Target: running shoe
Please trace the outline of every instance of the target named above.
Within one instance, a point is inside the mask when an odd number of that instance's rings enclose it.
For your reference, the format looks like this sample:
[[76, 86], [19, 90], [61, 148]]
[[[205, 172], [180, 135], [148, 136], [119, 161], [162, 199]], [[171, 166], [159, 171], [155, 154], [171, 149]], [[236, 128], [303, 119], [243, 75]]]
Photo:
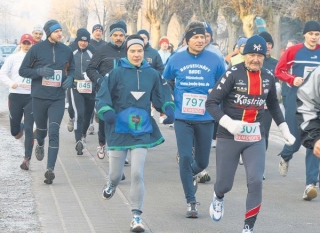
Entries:
[[193, 181], [194, 191], [194, 195], [197, 191], [198, 187], [197, 177], [195, 176], [193, 176]]
[[49, 169], [47, 169], [47, 170], [44, 176], [45, 176], [45, 178], [44, 183], [48, 184], [52, 184], [54, 179], [55, 179], [55, 175], [53, 170]]
[[103, 191], [102, 195], [103, 199], [107, 199], [105, 200], [111, 199], [114, 194], [116, 190], [116, 186], [114, 186], [109, 180], [108, 184], [103, 187]]
[[105, 155], [105, 145], [99, 145], [97, 148], [97, 155], [99, 159], [104, 159]]
[[198, 202], [192, 201], [194, 202], [191, 202], [187, 204], [187, 208], [186, 217], [189, 218], [198, 218], [198, 212], [196, 206], [201, 204]]
[[159, 119], [159, 123], [162, 124], [163, 124], [163, 122], [166, 118], [166, 116], [164, 115], [162, 116], [160, 116]]
[[84, 149], [86, 146], [86, 137], [84, 136], [83, 135], [81, 139]]
[[279, 169], [279, 172], [281, 176], [285, 177], [287, 174], [288, 173], [289, 161], [286, 161], [281, 157], [278, 169]]
[[69, 119], [67, 126], [68, 131], [71, 132], [74, 130], [74, 119]]
[[203, 170], [203, 171], [199, 173], [196, 175], [197, 181], [199, 183], [203, 183], [208, 182], [212, 179], [211, 178], [209, 174], [206, 170]]
[[81, 151], [85, 148], [84, 147], [81, 140], [79, 140], [76, 144], [75, 148], [77, 152], [77, 155], [83, 155], [83, 151]]
[[212, 140], [211, 146], [212, 148], [216, 148], [216, 140]]
[[242, 232], [243, 233], [253, 233], [253, 228], [249, 229], [251, 228], [246, 224], [244, 227], [244, 228]]
[[317, 197], [317, 191], [313, 184], [308, 184], [310, 185], [307, 185], [305, 190], [303, 194], [303, 199], [307, 201], [311, 201], [313, 199]]
[[126, 158], [124, 165], [127, 166], [129, 165], [129, 160]]
[[91, 124], [88, 129], [88, 134], [90, 135], [94, 135], [94, 126], [95, 125]]
[[35, 155], [38, 161], [42, 161], [44, 157], [44, 144], [43, 146], [39, 146], [39, 144], [37, 144], [35, 150]]
[[14, 135], [15, 139], [20, 139], [24, 134], [24, 123], [20, 123], [20, 129], [19, 133], [15, 136]]
[[32, 158], [25, 157], [21, 165], [20, 166], [21, 169], [25, 170], [29, 170], [30, 160]]
[[238, 161], [239, 165], [243, 165], [243, 162], [242, 155], [240, 155], [239, 162]]
[[174, 123], [167, 125], [171, 128], [174, 128]]
[[125, 180], [126, 178], [123, 172], [121, 179], [121, 181]]
[[220, 199], [216, 197], [215, 191], [214, 194], [213, 200], [210, 206], [209, 211], [210, 216], [212, 220], [216, 221], [220, 221], [223, 216], [224, 212], [224, 198]]
[[139, 215], [134, 215], [132, 220], [130, 224], [130, 231], [133, 232], [144, 232], [145, 230], [144, 225], [142, 223], [141, 216]]

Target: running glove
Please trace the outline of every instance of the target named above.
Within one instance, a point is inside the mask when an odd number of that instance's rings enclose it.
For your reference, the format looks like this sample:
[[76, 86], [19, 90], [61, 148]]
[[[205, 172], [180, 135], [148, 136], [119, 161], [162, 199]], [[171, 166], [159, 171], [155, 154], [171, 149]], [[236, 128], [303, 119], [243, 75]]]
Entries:
[[62, 88], [64, 89], [71, 88], [73, 84], [73, 80], [74, 81], [73, 77], [69, 76], [68, 75], [66, 79], [62, 84]]
[[239, 121], [240, 120], [235, 120], [231, 119], [228, 115], [224, 115], [220, 120], [219, 123], [222, 127], [226, 128], [231, 134], [235, 135], [239, 134], [242, 130], [244, 125], [248, 123], [247, 122]]
[[278, 127], [280, 131], [281, 132], [283, 137], [285, 140], [285, 144], [289, 146], [293, 145], [296, 139], [290, 132], [290, 131], [286, 122], [282, 122], [284, 123], [281, 123]]
[[174, 110], [172, 106], [166, 106], [165, 108], [165, 112], [164, 112], [167, 117], [163, 122], [163, 124], [170, 124], [174, 123], [175, 118], [174, 114]]
[[46, 77], [50, 77], [54, 75], [54, 70], [51, 68], [49, 68], [47, 67], [51, 64], [48, 64], [43, 67], [41, 68], [38, 68], [36, 71], [39, 76]]
[[116, 113], [112, 110], [109, 110], [104, 113], [103, 114], [103, 118], [106, 123], [110, 125], [114, 124], [116, 121], [116, 117], [117, 117]]

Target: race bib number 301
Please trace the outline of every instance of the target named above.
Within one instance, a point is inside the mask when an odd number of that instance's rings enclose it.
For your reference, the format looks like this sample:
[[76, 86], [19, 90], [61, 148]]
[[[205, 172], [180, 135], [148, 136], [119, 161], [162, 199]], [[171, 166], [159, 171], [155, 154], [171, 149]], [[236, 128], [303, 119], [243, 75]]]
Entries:
[[50, 77], [43, 77], [42, 80], [42, 85], [45, 86], [57, 87], [61, 87], [62, 75], [62, 70], [54, 70], [54, 75]]
[[205, 115], [205, 103], [207, 99], [207, 95], [199, 94], [188, 93], [184, 93], [183, 95], [182, 108], [182, 113], [191, 114]]
[[260, 126], [259, 128], [260, 123], [258, 122], [256, 123], [249, 123], [243, 126], [243, 127], [242, 131], [238, 134], [234, 136], [234, 139], [235, 141], [250, 142], [260, 141], [261, 139]]
[[92, 82], [90, 81], [82, 80], [78, 80], [77, 83], [77, 89], [79, 93], [92, 93]]

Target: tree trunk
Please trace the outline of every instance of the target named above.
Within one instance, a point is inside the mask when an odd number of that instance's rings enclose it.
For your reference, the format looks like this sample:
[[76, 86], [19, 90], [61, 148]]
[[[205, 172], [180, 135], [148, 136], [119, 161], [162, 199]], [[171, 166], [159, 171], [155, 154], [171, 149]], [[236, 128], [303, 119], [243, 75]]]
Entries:
[[243, 31], [246, 37], [249, 38], [253, 35], [254, 31], [254, 20], [256, 16], [257, 15], [245, 15], [247, 16], [243, 16], [241, 20], [242, 20], [243, 24]]
[[238, 28], [235, 24], [229, 23], [227, 24], [228, 36], [228, 53], [229, 53], [233, 51], [233, 48], [237, 41], [237, 34]]
[[168, 22], [164, 21], [165, 22], [161, 22], [160, 25], [160, 36], [162, 37], [163, 36], [167, 36], [168, 26]]
[[281, 17], [278, 15], [273, 15], [272, 23], [272, 27], [270, 29], [270, 33], [272, 36], [274, 42], [274, 46], [272, 50], [272, 54], [270, 54], [278, 59], [280, 58], [281, 44], [281, 32], [280, 34], [281, 28]]
[[152, 38], [152, 47], [156, 49], [160, 48], [159, 47], [159, 42], [158, 44], [160, 37], [160, 23], [158, 22], [151, 24], [151, 33], [150, 38]]

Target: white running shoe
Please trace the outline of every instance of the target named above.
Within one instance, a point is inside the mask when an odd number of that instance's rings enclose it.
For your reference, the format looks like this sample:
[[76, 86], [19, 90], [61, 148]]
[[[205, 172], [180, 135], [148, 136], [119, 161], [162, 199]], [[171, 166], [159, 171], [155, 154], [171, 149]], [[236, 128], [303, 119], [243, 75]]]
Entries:
[[130, 224], [130, 231], [133, 232], [144, 232], [145, 230], [144, 225], [142, 223], [141, 216], [139, 215], [134, 215], [132, 220]]
[[165, 114], [164, 116], [160, 116], [159, 119], [159, 123], [162, 124], [163, 124], [163, 122], [166, 118]]
[[303, 199], [307, 201], [311, 201], [313, 199], [317, 197], [317, 191], [313, 184], [308, 184], [310, 185], [307, 185], [305, 190], [303, 194]]
[[241, 154], [239, 160], [239, 165], [243, 165], [243, 161], [242, 156]]
[[71, 132], [74, 130], [74, 119], [69, 119], [67, 126], [68, 131]]
[[216, 143], [217, 141], [216, 140], [212, 140], [211, 146], [212, 148], [216, 148]]
[[224, 212], [224, 198], [220, 199], [216, 197], [215, 191], [214, 194], [213, 200], [210, 206], [209, 211], [210, 216], [212, 220], [216, 221], [220, 221], [223, 216]]
[[88, 129], [88, 133], [89, 135], [93, 135], [94, 133], [94, 129], [95, 131], [94, 126], [94, 124], [91, 124]]
[[81, 140], [84, 148], [86, 147], [86, 137], [82, 136]]
[[286, 161], [281, 157], [278, 169], [279, 169], [279, 172], [281, 176], [285, 177], [287, 174], [288, 173], [289, 161]]
[[204, 168], [204, 170], [196, 175], [196, 178], [198, 183], [203, 183], [208, 182], [212, 179], [211, 178], [209, 174], [208, 171], [207, 172]]
[[244, 227], [244, 228], [242, 232], [243, 233], [253, 233], [253, 228], [249, 229], [251, 228], [246, 224]]
[[97, 148], [97, 155], [99, 159], [103, 159], [105, 156], [105, 145], [100, 146], [100, 144]]

